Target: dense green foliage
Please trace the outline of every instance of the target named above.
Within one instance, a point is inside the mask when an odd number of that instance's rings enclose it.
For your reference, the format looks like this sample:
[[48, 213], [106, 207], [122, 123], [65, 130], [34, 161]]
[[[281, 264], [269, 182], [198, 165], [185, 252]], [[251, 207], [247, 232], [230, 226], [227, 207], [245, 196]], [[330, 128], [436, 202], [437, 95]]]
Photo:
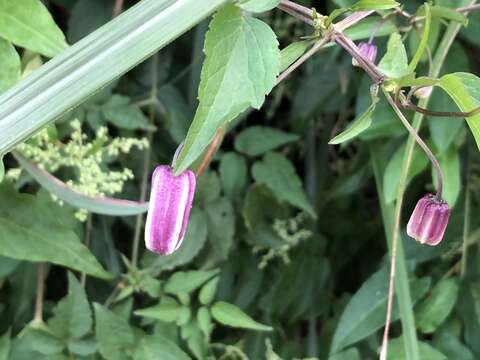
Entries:
[[[280, 0], [241, 0], [221, 6], [213, 15], [116, 80], [117, 70], [101, 69], [113, 81], [58, 118], [21, 144], [19, 133], [16, 149], [0, 156], [0, 360], [54, 359], [159, 360], [309, 359], [350, 360], [378, 359], [387, 308], [390, 264], [389, 251], [399, 236], [396, 289], [387, 359], [472, 360], [480, 358], [480, 224], [476, 216], [480, 203], [480, 113], [457, 116], [480, 107], [480, 11], [455, 11], [473, 2], [437, 0], [428, 5], [416, 0], [401, 1], [403, 15], [394, 1], [306, 0], [296, 2], [331, 18], [315, 17], [315, 29], [279, 9]], [[112, 20], [117, 0], [0, 0], [0, 103], [8, 101], [16, 82], [27, 81], [43, 64], [82, 39], [87, 35]], [[215, 135], [223, 134], [223, 140], [204, 174], [198, 177], [194, 203], [183, 246], [171, 256], [159, 256], [143, 249], [143, 230], [150, 175], [157, 164], [170, 164], [177, 145], [186, 141], [174, 168], [177, 172], [198, 167]], [[434, 85], [430, 99], [411, 97], [418, 106], [451, 115], [439, 117], [402, 109], [439, 160], [443, 175], [443, 196], [453, 211], [444, 241], [438, 247], [423, 246], [406, 235], [405, 224], [419, 197], [434, 191], [437, 180], [428, 159], [410, 137], [386, 99], [398, 89]], [[376, 62], [386, 81], [376, 88], [364, 69], [352, 66], [352, 55], [332, 41], [279, 84], [276, 78], [323, 36], [329, 36], [329, 22], [336, 23], [353, 12], [367, 9], [375, 12], [343, 32], [349, 39], [366, 41], [374, 31], [378, 54]], [[48, 114], [50, 99], [42, 99], [42, 123]], [[51, 88], [62, 85], [53, 67]], [[123, 3], [126, 17], [137, 0]], [[55, 102], [53, 114], [63, 105], [61, 95]], [[399, 233], [393, 226], [401, 214]], [[132, 58], [144, 59], [147, 54], [137, 53]]]

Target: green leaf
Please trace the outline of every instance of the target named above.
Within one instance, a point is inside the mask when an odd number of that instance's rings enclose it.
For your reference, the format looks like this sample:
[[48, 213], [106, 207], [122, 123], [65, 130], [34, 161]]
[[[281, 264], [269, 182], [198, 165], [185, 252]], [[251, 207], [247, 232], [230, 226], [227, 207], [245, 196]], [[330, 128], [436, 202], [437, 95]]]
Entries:
[[76, 234], [60, 221], [62, 208], [53, 202], [45, 203], [31, 195], [16, 193], [9, 184], [3, 183], [0, 187], [0, 254], [11, 258], [37, 262], [49, 262], [85, 272], [90, 275], [108, 280], [113, 276], [105, 271], [88, 249], [78, 238]]
[[362, 115], [353, 121], [351, 125], [345, 130], [341, 133], [337, 135], [332, 139], [329, 142], [330, 145], [334, 145], [342, 143], [350, 140], [354, 138], [370, 127], [372, 121], [371, 116], [376, 106], [376, 102], [373, 102], [368, 108]]
[[419, 304], [415, 309], [415, 317], [417, 326], [419, 330], [425, 333], [433, 333], [447, 318], [455, 305], [459, 291], [459, 286], [456, 279], [452, 278], [442, 280], [437, 284], [435, 286], [428, 297]]
[[140, 316], [160, 320], [166, 322], [175, 322], [179, 324], [183, 324], [187, 322], [191, 315], [191, 311], [189, 307], [172, 302], [173, 303], [158, 304], [158, 305], [134, 311], [134, 314]]
[[199, 328], [200, 328], [207, 339], [209, 338], [214, 326], [212, 322], [212, 317], [208, 308], [204, 306], [203, 306], [198, 309], [197, 315], [196, 317]]
[[387, 77], [392, 78], [401, 78], [409, 73], [408, 65], [408, 61], [407, 54], [399, 33], [393, 33], [390, 37], [388, 42], [387, 49], [386, 53], [379, 63], [378, 67]]
[[361, 360], [360, 354], [358, 350], [355, 348], [351, 348], [342, 352], [329, 357], [328, 360]]
[[216, 201], [207, 205], [205, 210], [206, 210], [208, 225], [208, 238], [212, 246], [213, 250], [220, 260], [226, 260], [232, 247], [235, 233], [235, 214], [234, 209], [230, 201], [226, 198], [222, 197]]
[[345, 35], [351, 39], [354, 40], [368, 39], [371, 35], [373, 31], [377, 31], [376, 35], [377, 39], [379, 37], [386, 36], [398, 31], [398, 30], [394, 22], [387, 20], [383, 21], [377, 16], [372, 16], [372, 15], [367, 18], [363, 19], [362, 21], [355, 24], [344, 31]]
[[236, 150], [250, 156], [256, 156], [261, 155], [271, 150], [273, 150], [285, 144], [299, 140], [299, 135], [288, 133], [270, 127], [262, 126], [253, 126], [246, 129], [236, 136], [234, 145]]
[[99, 350], [100, 354], [107, 360], [127, 360], [131, 358], [128, 355], [136, 345], [133, 330], [125, 319], [119, 317], [103, 306], [97, 303], [94, 303], [95, 317], [95, 331], [98, 342]]
[[[472, 74], [460, 72], [444, 75], [440, 80], [439, 86], [446, 91], [455, 102], [462, 112], [469, 112], [479, 107], [480, 105], [480, 78]], [[480, 150], [480, 113], [474, 116], [466, 118], [468, 124], [477, 144]]]
[[188, 263], [196, 257], [205, 244], [208, 232], [206, 215], [204, 211], [193, 208], [191, 213], [184, 240], [181, 247], [177, 251], [170, 255], [166, 256], [159, 256], [150, 252], [146, 253], [142, 262], [144, 267], [153, 268], [156, 272], [167, 271]]
[[441, 6], [432, 6], [431, 9], [431, 13], [432, 17], [436, 18], [440, 18], [457, 22], [463, 25], [463, 26], [467, 26], [468, 24], [468, 18], [463, 14], [453, 9], [447, 7]]
[[185, 293], [189, 293], [193, 291], [198, 288], [208, 280], [219, 273], [219, 269], [214, 269], [212, 270], [201, 270], [183, 271], [175, 272], [167, 281], [164, 288], [165, 292], [173, 294]]
[[303, 55], [308, 47], [312, 43], [309, 41], [298, 41], [290, 44], [285, 48], [281, 50], [280, 57], [280, 69], [279, 67], [280, 72], [283, 72], [299, 58]]
[[385, 10], [389, 9], [394, 8], [400, 5], [399, 3], [393, 0], [360, 0], [351, 7], [352, 12], [353, 11], [368, 10]]
[[[369, 336], [379, 329], [384, 325], [387, 302], [388, 286], [388, 273], [387, 268], [383, 268], [367, 279], [358, 291], [354, 295], [349, 302], [342, 314], [334, 334], [331, 346], [330, 354], [334, 354], [350, 345], [359, 341]], [[409, 281], [413, 294], [414, 302], [423, 296], [427, 291], [429, 287], [429, 279], [420, 279]], [[392, 321], [396, 321], [399, 317], [397, 306], [396, 304], [392, 312]]]
[[31, 161], [22, 156], [21, 154], [15, 151], [13, 155], [20, 164], [40, 185], [63, 201], [75, 207], [85, 209], [94, 213], [116, 216], [126, 216], [144, 213], [148, 210], [148, 203], [125, 200], [106, 197], [93, 197], [82, 193], [72, 188], [54, 176], [39, 167]]
[[254, 320], [235, 305], [224, 302], [216, 302], [211, 309], [211, 313], [213, 318], [220, 323], [224, 325], [236, 328], [240, 328], [256, 330], [261, 331], [271, 331], [274, 329], [272, 327], [259, 323]]
[[59, 301], [53, 310], [54, 316], [48, 321], [48, 325], [53, 334], [62, 339], [77, 339], [85, 335], [89, 332], [92, 325], [92, 315], [90, 307], [86, 297], [85, 291], [76, 278], [69, 272], [68, 273], [69, 290], [66, 297]]
[[44, 355], [48, 355], [50, 356], [54, 355], [59, 354], [64, 350], [65, 344], [60, 339], [56, 337], [47, 330], [49, 329], [39, 328], [34, 328], [30, 326], [26, 330], [24, 334], [26, 340], [29, 344], [32, 349]]
[[[384, 195], [386, 204], [390, 204], [396, 199], [402, 165], [405, 152], [405, 144], [404, 144], [398, 148], [390, 159], [384, 173], [383, 186]], [[415, 146], [412, 157], [412, 161], [406, 185], [416, 176], [422, 172], [428, 166], [428, 160], [422, 150], [417, 146]]]
[[425, 3], [422, 8], [424, 13], [425, 19], [423, 26], [424, 27], [422, 36], [416, 52], [415, 53], [408, 67], [408, 73], [412, 73], [416, 70], [417, 66], [423, 55], [425, 51], [428, 42], [430, 31], [431, 19], [431, 15], [429, 3]]
[[146, 336], [141, 339], [133, 355], [133, 360], [159, 360], [157, 359], [166, 360], [191, 360], [191, 358], [184, 352], [173, 342], [163, 337], [156, 335], [152, 336]]
[[175, 170], [177, 174], [186, 169], [203, 151], [214, 137], [216, 130], [234, 118], [250, 106], [259, 109], [263, 104], [265, 97], [274, 86], [279, 69], [280, 57], [276, 36], [269, 26], [257, 19], [244, 14], [241, 9], [233, 5], [226, 5], [214, 16], [205, 40], [205, 47], [206, 57], [202, 70], [199, 91], [199, 105], [193, 121], [188, 132], [183, 149], [176, 163]]
[[[405, 348], [402, 337], [388, 341], [388, 360], [409, 360], [405, 352]], [[447, 358], [440, 352], [427, 343], [422, 341], [417, 342], [419, 345], [420, 359], [437, 360], [447, 360]]]
[[471, 350], [463, 343], [461, 341], [457, 335], [450, 332], [444, 331], [438, 331], [434, 336], [433, 345], [440, 351], [449, 359], [475, 360], [475, 357]]
[[203, 305], [207, 305], [211, 303], [214, 300], [218, 285], [218, 284], [220, 277], [216, 276], [205, 284], [201, 289], [199, 295], [199, 299], [201, 304]]
[[109, 98], [107, 102], [102, 107], [102, 113], [109, 122], [120, 128], [131, 130], [137, 130], [137, 129], [153, 131], [156, 129], [150, 122], [149, 120], [143, 113], [138, 106], [131, 104], [129, 98], [125, 96], [115, 94]]
[[16, 83], [20, 79], [21, 69], [21, 63], [20, 58], [17, 52], [12, 44], [4, 39], [0, 38], [0, 60], [1, 58], [0, 67], [0, 93], [4, 91], [12, 85]]
[[[443, 190], [442, 196], [452, 209], [455, 206], [461, 190], [461, 171], [459, 150], [456, 146], [452, 145], [449, 149], [441, 154], [438, 158], [443, 178]], [[436, 172], [432, 169], [432, 177], [434, 180], [434, 184], [438, 184], [436, 177]]]
[[10, 334], [10, 330], [9, 330], [0, 337], [0, 360], [9, 360], [10, 358], [10, 351], [11, 343]]
[[261, 162], [256, 162], [252, 168], [252, 175], [257, 183], [266, 185], [274, 194], [277, 198], [301, 209], [308, 213], [311, 217], [316, 217], [315, 211], [308, 201], [302, 187], [301, 181], [297, 175], [293, 166], [287, 158], [278, 153], [267, 153]]
[[241, 192], [245, 186], [247, 181], [247, 165], [245, 159], [241, 156], [233, 152], [229, 152], [222, 155], [219, 166], [219, 173], [223, 191], [228, 198], [233, 199], [240, 195]]
[[74, 339], [69, 341], [68, 344], [68, 350], [72, 353], [83, 356], [86, 356], [94, 354], [97, 350], [97, 343], [94, 339], [90, 338], [86, 338], [88, 339], [77, 340], [79, 339]]
[[21, 4], [16, 0], [0, 0], [0, 37], [12, 42], [17, 45], [39, 53], [48, 57], [53, 57], [63, 50], [68, 46], [65, 41], [65, 37], [54, 21], [47, 9], [40, 0], [22, 0]]
[[247, 11], [253, 12], [256, 13], [264, 12], [272, 9], [276, 7], [280, 2], [280, 0], [241, 0], [238, 2], [238, 6]]
[[[228, 0], [182, 0], [178, 1], [166, 0], [143, 0], [122, 13], [119, 17], [108, 23], [74, 45], [65, 50], [55, 58], [18, 83], [0, 99], [0, 154], [6, 153], [53, 120], [81, 103], [85, 99], [123, 74], [152, 54], [165, 46], [209, 15]], [[173, 17], [177, 20], [172, 22]]]

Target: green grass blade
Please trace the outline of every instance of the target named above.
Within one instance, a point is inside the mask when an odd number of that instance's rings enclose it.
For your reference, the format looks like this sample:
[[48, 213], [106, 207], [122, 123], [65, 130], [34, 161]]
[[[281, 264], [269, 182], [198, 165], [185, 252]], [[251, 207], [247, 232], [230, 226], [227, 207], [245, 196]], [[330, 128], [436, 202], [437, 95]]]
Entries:
[[139, 3], [63, 52], [5, 93], [0, 98], [0, 154], [10, 151], [15, 145], [24, 140], [51, 121], [76, 106], [93, 93], [124, 73], [178, 37], [210, 14], [228, 0], [144, 0]]

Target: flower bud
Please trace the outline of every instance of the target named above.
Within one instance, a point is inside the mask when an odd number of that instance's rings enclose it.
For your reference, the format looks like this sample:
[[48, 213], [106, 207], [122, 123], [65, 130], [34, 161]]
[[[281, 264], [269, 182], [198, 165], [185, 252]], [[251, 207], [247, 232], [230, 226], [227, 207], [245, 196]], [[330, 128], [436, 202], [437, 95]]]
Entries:
[[450, 214], [450, 209], [447, 203], [444, 201], [431, 194], [428, 194], [419, 200], [411, 216], [407, 226], [407, 234], [411, 237], [423, 244], [426, 244], [434, 246], [440, 243], [444, 235], [448, 222]]
[[[375, 62], [377, 54], [377, 47], [373, 44], [371, 43], [361, 42], [358, 46], [359, 51], [361, 55], [372, 63], [376, 63]], [[359, 64], [355, 58], [352, 58], [352, 65], [355, 66], [359, 66]]]
[[196, 183], [196, 179], [194, 173], [188, 170], [178, 176], [174, 176], [171, 166], [159, 165], [155, 170], [152, 176], [152, 184], [148, 211], [145, 228], [145, 243], [148, 250], [163, 255], [167, 255], [172, 253], [180, 247], [184, 237], [193, 200]]
[[425, 87], [422, 87], [415, 91], [414, 94], [417, 98], [422, 99], [428, 98], [431, 94], [433, 89], [433, 86], [429, 86]]

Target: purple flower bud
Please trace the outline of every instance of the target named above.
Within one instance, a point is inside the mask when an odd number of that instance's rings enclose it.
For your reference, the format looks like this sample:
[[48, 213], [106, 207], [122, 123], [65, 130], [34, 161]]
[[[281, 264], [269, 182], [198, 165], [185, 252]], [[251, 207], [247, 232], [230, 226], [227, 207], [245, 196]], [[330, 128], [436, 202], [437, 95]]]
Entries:
[[[377, 47], [373, 44], [371, 43], [361, 42], [358, 46], [359, 51], [361, 55], [372, 63], [376, 63], [375, 62], [377, 54]], [[359, 66], [359, 64], [355, 58], [352, 58], [352, 65], [355, 66]]]
[[421, 243], [434, 246], [440, 243], [444, 235], [448, 222], [450, 213], [450, 209], [448, 205], [445, 201], [439, 199], [435, 196], [431, 194], [428, 194], [419, 200], [411, 216], [407, 226], [407, 234]]
[[178, 176], [174, 176], [171, 166], [162, 165], [157, 166], [152, 176], [152, 182], [148, 213], [145, 228], [145, 241], [147, 249], [161, 255], [167, 255], [172, 253], [178, 249], [183, 241], [194, 196], [196, 181], [195, 175], [192, 171], [188, 170]]

